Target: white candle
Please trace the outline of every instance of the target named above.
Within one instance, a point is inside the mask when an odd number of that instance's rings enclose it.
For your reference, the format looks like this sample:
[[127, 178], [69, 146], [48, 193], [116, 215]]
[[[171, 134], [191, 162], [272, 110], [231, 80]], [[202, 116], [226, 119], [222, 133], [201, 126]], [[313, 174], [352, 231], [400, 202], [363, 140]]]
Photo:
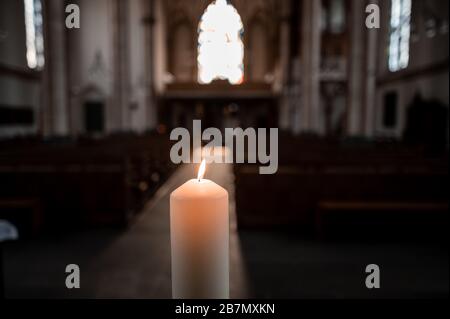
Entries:
[[205, 160], [200, 166], [198, 178], [188, 181], [173, 192], [170, 197], [171, 252], [172, 256], [172, 297], [178, 299], [224, 299], [229, 298], [229, 228], [228, 195], [227, 191], [212, 181], [203, 179], [205, 168]]

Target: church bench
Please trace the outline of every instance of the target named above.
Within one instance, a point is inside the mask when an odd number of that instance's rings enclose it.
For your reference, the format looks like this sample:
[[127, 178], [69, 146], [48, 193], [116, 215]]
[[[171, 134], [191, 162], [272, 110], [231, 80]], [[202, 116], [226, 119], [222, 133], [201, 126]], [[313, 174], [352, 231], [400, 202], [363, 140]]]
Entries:
[[12, 166], [7, 170], [0, 166], [0, 177], [5, 182], [0, 189], [0, 198], [6, 198], [14, 196], [32, 196], [40, 199], [45, 213], [44, 217], [45, 225], [51, 227], [61, 225], [71, 228], [103, 219], [107, 215], [110, 223], [121, 223], [125, 220], [122, 212], [128, 203], [124, 200], [128, 191], [125, 186], [126, 176], [125, 166], [118, 164], [41, 164], [36, 163], [32, 164]]
[[328, 237], [335, 236], [342, 238], [355, 235], [380, 238], [389, 236], [400, 238], [408, 236], [415, 238], [430, 238], [443, 237], [446, 233], [448, 225], [448, 211], [449, 207], [448, 202], [423, 202], [414, 200], [406, 202], [388, 202], [378, 201], [374, 202], [366, 201], [362, 202], [354, 201], [325, 201], [319, 202], [316, 212], [316, 233], [320, 239], [324, 239]]
[[59, 145], [48, 145], [41, 143], [27, 149], [22, 148], [4, 149], [0, 150], [0, 199], [21, 196], [34, 196], [41, 199], [45, 218], [45, 224], [51, 228], [61, 225], [73, 226], [114, 224], [115, 225], [126, 225], [129, 221], [174, 169], [169, 158], [169, 145], [163, 135], [149, 138], [118, 138], [102, 140], [87, 140]]
[[[446, 162], [442, 160], [417, 160], [395, 162], [390, 160], [366, 162], [356, 161], [348, 163], [325, 160], [321, 161], [304, 161], [296, 165], [280, 165], [276, 175], [259, 175], [257, 165], [234, 165], [236, 185], [236, 203], [238, 226], [243, 228], [286, 226], [301, 229], [307, 232], [315, 228], [317, 207], [322, 202], [371, 202], [375, 203], [392, 202], [402, 202], [439, 203], [447, 201], [448, 177], [448, 170]], [[246, 194], [261, 194], [261, 197], [250, 197]]]

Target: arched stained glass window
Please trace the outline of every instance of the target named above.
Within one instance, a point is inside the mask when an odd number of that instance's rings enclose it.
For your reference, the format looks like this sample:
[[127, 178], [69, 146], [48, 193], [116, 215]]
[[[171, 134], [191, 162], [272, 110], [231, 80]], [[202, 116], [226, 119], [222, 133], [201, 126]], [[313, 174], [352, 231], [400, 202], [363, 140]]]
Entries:
[[227, 80], [232, 84], [239, 84], [243, 82], [244, 74], [244, 67], [243, 63], [244, 51], [244, 46], [242, 41], [243, 29], [241, 18], [236, 9], [225, 0], [217, 0], [208, 6], [201, 18], [199, 25], [198, 44], [198, 83], [207, 84], [216, 79]]

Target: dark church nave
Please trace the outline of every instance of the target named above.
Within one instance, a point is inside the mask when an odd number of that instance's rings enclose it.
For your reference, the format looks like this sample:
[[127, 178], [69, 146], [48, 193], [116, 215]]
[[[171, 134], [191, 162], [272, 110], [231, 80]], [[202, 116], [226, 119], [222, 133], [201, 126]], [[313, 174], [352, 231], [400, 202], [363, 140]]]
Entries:
[[1, 0], [0, 5], [0, 299], [232, 299], [276, 300], [281, 299], [446, 299], [449, 293], [448, 221], [449, 63], [448, 0]]

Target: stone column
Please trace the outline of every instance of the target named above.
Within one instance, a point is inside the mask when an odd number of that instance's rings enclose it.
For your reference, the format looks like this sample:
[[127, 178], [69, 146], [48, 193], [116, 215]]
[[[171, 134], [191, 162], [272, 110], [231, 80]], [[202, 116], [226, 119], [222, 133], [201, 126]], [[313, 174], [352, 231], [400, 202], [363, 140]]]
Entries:
[[[365, 124], [364, 133], [366, 137], [373, 137], [374, 133], [375, 125], [375, 110], [376, 88], [377, 64], [378, 56], [377, 54], [378, 50], [377, 46], [379, 29], [371, 29], [367, 31], [367, 55], [366, 78], [366, 86], [365, 107], [366, 105], [364, 122]], [[374, 4], [378, 4], [378, 0], [370, 0], [370, 3]]]
[[275, 90], [280, 92], [281, 96], [279, 118], [279, 125], [280, 129], [285, 130], [289, 129], [289, 80], [289, 71], [290, 47], [290, 37], [291, 27], [289, 23], [290, 21], [289, 17], [291, 8], [291, 0], [281, 0], [280, 25], [280, 32], [279, 51], [280, 63], [279, 68], [280, 76], [278, 85], [281, 87], [275, 87]]
[[130, 119], [129, 90], [130, 92], [129, 66], [128, 59], [129, 59], [128, 36], [128, 25], [127, 21], [128, 17], [128, 1], [116, 0], [113, 24], [114, 26], [114, 34], [113, 43], [114, 57], [113, 61], [114, 75], [113, 110], [113, 130], [118, 130], [123, 131], [129, 129]]
[[146, 77], [146, 102], [147, 128], [151, 130], [155, 129], [157, 124], [157, 117], [156, 102], [154, 88], [154, 39], [155, 7], [155, 0], [150, 0], [146, 2], [146, 17], [144, 18], [146, 50], [145, 54], [146, 72], [145, 71]]
[[302, 15], [302, 31], [301, 64], [301, 103], [299, 103], [296, 118], [297, 124], [294, 133], [307, 132], [319, 133], [320, 125], [320, 86], [321, 34], [320, 26], [321, 24], [321, 1], [313, 0], [303, 0]]
[[349, 100], [347, 114], [347, 134], [350, 136], [355, 136], [362, 135], [363, 121], [364, 93], [365, 88], [364, 75], [365, 70], [364, 66], [365, 60], [365, 1], [357, 0], [351, 0], [352, 11], [350, 24], [351, 30], [351, 44], [349, 82]]
[[46, 96], [44, 100], [46, 105], [44, 107], [44, 135], [51, 136], [65, 136], [69, 134], [69, 118], [68, 101], [67, 78], [66, 51], [65, 9], [64, 1], [56, 0], [47, 0], [43, 3], [45, 12], [44, 17], [46, 24], [45, 35], [46, 39], [44, 48], [46, 52], [46, 56], [44, 76]]

